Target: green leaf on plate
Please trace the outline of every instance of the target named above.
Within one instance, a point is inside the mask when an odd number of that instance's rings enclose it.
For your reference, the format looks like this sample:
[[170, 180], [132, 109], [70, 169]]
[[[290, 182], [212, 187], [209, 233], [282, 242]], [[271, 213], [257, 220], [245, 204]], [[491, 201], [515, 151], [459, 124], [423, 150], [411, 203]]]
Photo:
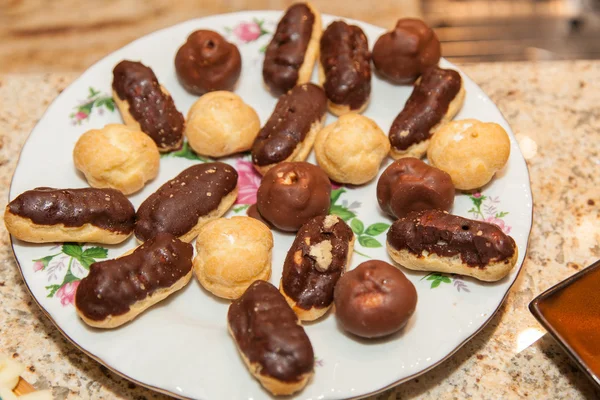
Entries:
[[47, 296], [49, 298], [54, 296], [56, 292], [60, 289], [61, 285], [55, 284], [44, 287], [49, 291], [49, 292]]
[[500, 212], [495, 215], [496, 218], [502, 218], [509, 214], [509, 212], [503, 212], [505, 211], [501, 212]]
[[114, 111], [115, 108], [114, 101], [112, 98], [106, 98], [104, 104], [108, 110], [112, 111], [110, 112]]
[[81, 254], [85, 257], [94, 258], [107, 258], [108, 252], [108, 250], [102, 247], [91, 247], [87, 249]]
[[357, 218], [355, 218], [351, 221], [350, 225], [353, 231], [356, 235], [361, 235], [364, 231], [364, 224]]
[[436, 280], [432, 282], [431, 287], [432, 289], [438, 287], [440, 285], [441, 281], [440, 280]]
[[361, 246], [368, 248], [377, 248], [382, 247], [381, 243], [377, 240], [372, 237], [364, 235], [358, 237], [358, 240]]
[[446, 283], [450, 283], [452, 282], [450, 278], [445, 276], [441, 276], [440, 279], [442, 282]]
[[342, 220], [347, 221], [355, 217], [356, 216], [353, 212], [349, 210], [344, 207], [337, 205], [332, 205], [330, 208], [329, 213], [335, 215], [336, 215], [342, 219]]
[[368, 235], [372, 236], [376, 236], [384, 232], [388, 229], [390, 225], [385, 223], [374, 223], [367, 228], [365, 233]]
[[334, 190], [332, 190], [330, 198], [331, 198], [331, 204], [335, 204], [341, 195], [341, 194], [346, 192], [346, 190], [342, 187], [339, 188]]
[[73, 243], [65, 243], [62, 247], [62, 252], [67, 255], [76, 258], [80, 258], [83, 252], [82, 253], [82, 248], [79, 244]]

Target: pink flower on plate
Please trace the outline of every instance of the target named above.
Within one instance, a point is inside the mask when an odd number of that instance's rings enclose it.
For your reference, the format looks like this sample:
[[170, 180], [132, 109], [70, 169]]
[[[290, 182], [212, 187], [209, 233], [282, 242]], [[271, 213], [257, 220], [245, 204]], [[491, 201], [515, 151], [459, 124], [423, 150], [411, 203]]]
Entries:
[[258, 172], [254, 168], [252, 162], [239, 159], [236, 163], [236, 167], [238, 174], [238, 196], [236, 204], [255, 204], [257, 200], [256, 197], [257, 191], [261, 181], [261, 177]]
[[472, 197], [477, 198], [481, 198], [482, 194], [479, 192], [475, 192], [477, 193], [473, 193], [472, 196]]
[[242, 42], [247, 43], [253, 41], [257, 39], [261, 36], [261, 29], [259, 25], [255, 22], [240, 22], [233, 30], [234, 35]]
[[35, 273], [36, 272], [43, 270], [45, 266], [43, 262], [41, 261], [35, 261], [33, 265], [33, 269]]
[[492, 223], [498, 226], [505, 234], [509, 234], [511, 230], [511, 227], [506, 224], [504, 220], [493, 216], [485, 218], [484, 222]]
[[80, 283], [78, 279], [77, 281], [70, 282], [64, 285], [56, 292], [56, 296], [60, 299], [61, 305], [65, 306], [73, 304], [74, 300], [75, 294]]
[[80, 111], [76, 113], [74, 117], [75, 117], [76, 120], [83, 120], [89, 117], [87, 113], [83, 111]]

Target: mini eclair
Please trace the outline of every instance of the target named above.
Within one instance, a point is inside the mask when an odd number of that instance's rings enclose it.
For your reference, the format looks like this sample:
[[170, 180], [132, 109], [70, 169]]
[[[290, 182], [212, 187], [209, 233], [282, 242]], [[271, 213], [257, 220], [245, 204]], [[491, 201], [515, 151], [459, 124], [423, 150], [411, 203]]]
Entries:
[[135, 222], [135, 209], [129, 200], [120, 192], [114, 189], [97, 189], [93, 188], [71, 189], [37, 188], [23, 193], [10, 202], [5, 209], [4, 219], [7, 230], [16, 238], [28, 242], [37, 243], [60, 242], [89, 242], [107, 244], [114, 244], [122, 242], [130, 236], [133, 231]]
[[192, 278], [192, 262], [193, 250], [192, 245], [185, 243], [168, 233], [159, 233], [155, 237], [141, 245], [132, 252], [116, 259], [92, 263], [88, 276], [82, 279], [77, 289], [75, 300], [76, 311], [85, 323], [96, 328], [115, 328], [131, 320], [147, 309], [185, 286]]
[[315, 217], [301, 227], [286, 257], [279, 289], [288, 303], [296, 313], [301, 321], [312, 321], [321, 317], [331, 308], [334, 298], [334, 288], [349, 264], [353, 252], [354, 236], [352, 229], [342, 220], [334, 215]]
[[271, 116], [256, 138], [251, 149], [253, 166], [263, 175], [271, 168], [277, 164], [286, 161], [304, 161], [307, 157], [311, 150], [318, 132], [322, 126], [327, 108], [327, 99], [322, 89], [311, 83], [306, 83], [295, 87], [280, 97]]
[[160, 152], [167, 152], [178, 149], [182, 146], [184, 129], [184, 116], [176, 109], [173, 99], [166, 89], [159, 83], [152, 69], [139, 62], [124, 60], [115, 66], [113, 73], [113, 99], [118, 107], [125, 124], [137, 130], [141, 130], [152, 138], [156, 144]]
[[440, 210], [428, 210], [417, 212], [413, 212], [393, 223], [387, 234], [387, 250], [392, 259], [408, 269], [459, 274], [473, 277], [483, 281], [497, 281], [506, 276], [515, 265], [518, 257], [518, 249], [513, 238], [503, 233], [497, 225], [456, 216]]
[[463, 105], [465, 94], [464, 86], [461, 76], [456, 70], [444, 69], [435, 66], [425, 70], [415, 85], [414, 89], [402, 110], [392, 123], [389, 133], [389, 138], [391, 146], [390, 156], [395, 159], [406, 157], [422, 158], [426, 153], [432, 136], [440, 125], [453, 119]]
[[188, 168], [175, 177], [164, 184], [141, 204], [137, 212], [137, 219], [134, 232], [137, 239], [141, 242], [148, 240], [160, 232], [167, 232], [188, 243], [197, 236], [200, 229], [204, 224], [225, 214], [235, 201], [237, 197], [237, 185], [238, 175], [236, 170], [230, 165], [220, 162], [198, 164]]
[[319, 53], [319, 42], [322, 30], [320, 13], [309, 3], [295, 3], [288, 8], [278, 24], [272, 39], [266, 49], [262, 72], [264, 81], [270, 92], [276, 96], [282, 95], [297, 85], [309, 82], [312, 74], [313, 68]]
[[236, 344], [241, 356], [252, 375], [270, 392], [275, 395], [289, 395], [300, 390], [305, 387], [314, 372], [314, 352], [310, 341], [297, 316], [274, 285], [262, 280], [258, 280], [253, 283], [240, 298], [236, 300], [230, 305], [227, 317], [228, 323], [228, 329]]

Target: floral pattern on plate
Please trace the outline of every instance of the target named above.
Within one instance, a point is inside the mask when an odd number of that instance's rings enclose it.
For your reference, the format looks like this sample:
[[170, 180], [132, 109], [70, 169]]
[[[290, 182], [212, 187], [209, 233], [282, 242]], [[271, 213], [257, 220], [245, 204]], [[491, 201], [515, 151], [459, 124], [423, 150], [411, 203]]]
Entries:
[[114, 101], [111, 96], [104, 94], [90, 86], [87, 98], [74, 107], [74, 111], [69, 116], [73, 125], [81, 125], [82, 122], [89, 120], [91, 114], [94, 109], [98, 110], [98, 114], [102, 115], [104, 108], [112, 112], [115, 108]]
[[505, 234], [510, 234], [511, 228], [503, 219], [510, 213], [503, 211], [499, 211], [498, 208], [500, 201], [499, 196], [492, 197], [484, 195], [480, 192], [476, 192], [468, 196], [473, 203], [473, 207], [468, 212], [472, 214], [473, 218], [475, 219], [494, 224], [500, 227]]

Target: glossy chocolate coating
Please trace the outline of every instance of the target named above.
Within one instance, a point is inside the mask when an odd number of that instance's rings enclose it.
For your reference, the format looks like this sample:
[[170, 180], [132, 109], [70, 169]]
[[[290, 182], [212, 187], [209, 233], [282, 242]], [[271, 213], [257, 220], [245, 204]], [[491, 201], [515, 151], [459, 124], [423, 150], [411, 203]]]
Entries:
[[372, 55], [374, 65], [378, 73], [383, 77], [394, 83], [401, 84], [408, 84], [414, 82], [426, 68], [437, 65], [441, 56], [441, 48], [440, 43], [434, 31], [421, 20], [408, 18], [398, 20], [393, 31], [384, 33], [375, 43]]
[[178, 78], [183, 87], [192, 94], [201, 95], [211, 91], [224, 90], [233, 90], [241, 72], [241, 55], [236, 45], [226, 41], [221, 35], [216, 32], [208, 30], [197, 30], [189, 35], [186, 42], [178, 51], [175, 58], [175, 67]]
[[431, 137], [431, 129], [440, 122], [446, 113], [450, 104], [460, 90], [462, 80], [460, 74], [454, 70], [444, 69], [437, 67], [432, 67], [425, 70], [420, 80], [415, 86], [403, 109], [393, 122], [389, 133], [389, 137], [392, 147], [402, 150], [408, 149], [411, 145], [419, 143]]
[[324, 89], [328, 99], [335, 104], [346, 105], [352, 110], [360, 109], [369, 98], [371, 89], [371, 75], [370, 56], [367, 38], [363, 31], [355, 25], [349, 25], [342, 21], [335, 21], [329, 25], [322, 35], [320, 43], [320, 60], [325, 76]]
[[395, 161], [389, 165], [380, 177], [377, 186], [377, 198], [381, 209], [392, 217], [399, 218], [406, 216], [409, 212], [431, 209], [438, 209], [448, 211], [452, 208], [454, 201], [455, 189], [449, 174], [437, 168], [431, 166], [416, 158], [406, 157]]
[[301, 380], [305, 374], [312, 372], [314, 367], [314, 353], [310, 341], [303, 328], [298, 322], [298, 318], [276, 287], [266, 281], [258, 280], [253, 283], [240, 298], [234, 301], [229, 308], [228, 315], [228, 325], [239, 349], [251, 364], [258, 363], [260, 367], [260, 375], [269, 376], [284, 382], [296, 382]]
[[331, 184], [328, 177], [318, 166], [305, 162], [285, 162], [277, 165], [269, 170], [262, 180], [257, 193], [257, 208], [262, 217], [279, 229], [285, 231], [297, 231], [305, 223], [316, 216], [328, 214], [330, 204]]
[[[332, 227], [325, 224], [327, 216], [318, 216], [309, 221], [301, 227], [285, 259], [281, 284], [283, 290], [288, 297], [295, 301], [297, 306], [306, 310], [313, 308], [327, 308], [332, 304], [333, 300], [334, 287], [344, 272], [348, 256], [349, 244], [354, 236], [350, 227], [341, 219], [333, 216], [328, 217], [338, 219]], [[311, 247], [328, 240], [331, 244], [331, 262], [325, 270], [321, 271], [314, 256], [311, 252]]]
[[491, 262], [508, 261], [514, 254], [516, 245], [512, 237], [505, 235], [497, 225], [456, 216], [439, 210], [428, 210], [419, 212], [414, 212], [394, 222], [388, 231], [387, 240], [390, 246], [397, 250], [406, 250], [420, 257], [424, 250], [442, 257], [451, 257], [459, 255], [463, 263], [473, 267], [484, 267]]
[[208, 214], [218, 208], [223, 198], [234, 190], [237, 185], [238, 174], [234, 168], [227, 164], [219, 162], [198, 164], [188, 168], [175, 177], [164, 184], [141, 204], [137, 212], [137, 220], [135, 228], [135, 236], [144, 242], [160, 232], [168, 232], [178, 237], [184, 235], [197, 225], [199, 218]]
[[327, 99], [322, 89], [314, 84], [306, 83], [295, 87], [286, 94], [280, 97], [272, 114], [266, 124], [260, 131], [252, 147], [252, 157], [253, 163], [259, 166], [264, 166], [278, 163], [283, 161], [289, 157], [300, 143], [305, 139], [313, 124], [321, 120], [327, 109]]
[[266, 49], [262, 72], [264, 81], [274, 95], [279, 96], [291, 89], [297, 84], [299, 76], [299, 70], [303, 63], [312, 33], [315, 17], [310, 8], [304, 3], [297, 3], [289, 7], [279, 23], [272, 39]]
[[336, 286], [334, 295], [336, 318], [344, 330], [361, 337], [372, 338], [386, 336], [396, 332], [403, 328], [415, 310], [417, 302], [417, 293], [414, 286], [399, 269], [385, 262], [377, 260], [371, 260], [361, 264], [355, 269], [343, 275]]
[[182, 242], [172, 235], [167, 233], [161, 233], [139, 247], [131, 254], [116, 259], [93, 263], [90, 267], [90, 271], [87, 277], [83, 278], [77, 289], [75, 300], [76, 307], [86, 317], [92, 320], [99, 321], [104, 319], [111, 315], [115, 316], [127, 313], [133, 304], [146, 298], [159, 289], [170, 287], [191, 271], [193, 251], [192, 245]]
[[12, 214], [29, 219], [35, 224], [48, 226], [61, 224], [67, 227], [79, 227], [88, 224], [113, 232], [128, 234], [132, 232], [135, 224], [135, 209], [129, 200], [120, 191], [113, 189], [97, 189], [93, 188], [71, 189], [37, 188], [23, 193], [8, 204], [7, 208]]
[[140, 124], [141, 130], [150, 136], [160, 149], [171, 149], [182, 142], [184, 127], [184, 117], [176, 108], [171, 96], [163, 92], [153, 70], [139, 62], [134, 62], [125, 60], [116, 65], [113, 71], [113, 82], [112, 87], [120, 99], [126, 101], [129, 106], [129, 111], [133, 118]]

